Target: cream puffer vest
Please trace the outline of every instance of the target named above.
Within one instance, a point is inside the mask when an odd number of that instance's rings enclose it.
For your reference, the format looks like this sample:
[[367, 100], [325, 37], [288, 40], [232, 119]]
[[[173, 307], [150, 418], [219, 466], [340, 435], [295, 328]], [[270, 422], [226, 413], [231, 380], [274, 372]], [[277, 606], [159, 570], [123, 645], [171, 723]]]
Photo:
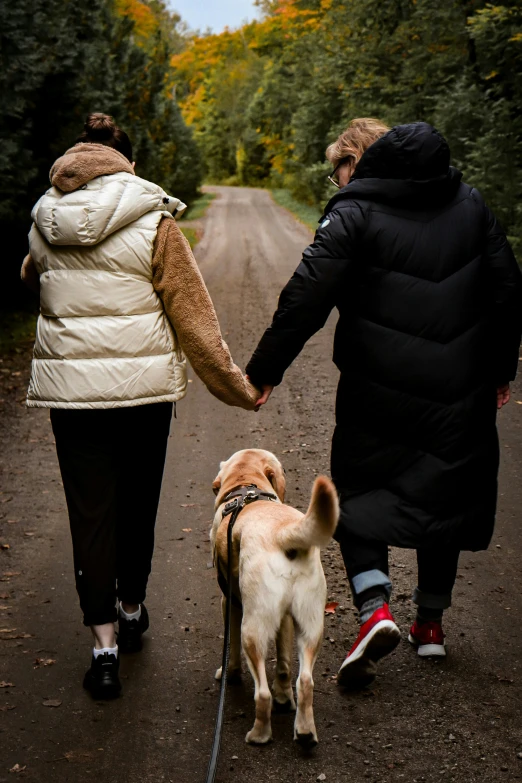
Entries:
[[160, 219], [186, 207], [179, 200], [168, 196], [161, 188], [126, 171], [97, 177], [73, 192], [65, 193], [53, 186], [38, 202], [31, 213], [34, 223], [29, 236], [30, 254], [40, 275], [40, 309], [27, 403], [31, 407], [70, 408], [112, 408], [180, 400], [186, 393], [186, 362], [161, 302], [152, 285], [152, 264], [153, 246]]

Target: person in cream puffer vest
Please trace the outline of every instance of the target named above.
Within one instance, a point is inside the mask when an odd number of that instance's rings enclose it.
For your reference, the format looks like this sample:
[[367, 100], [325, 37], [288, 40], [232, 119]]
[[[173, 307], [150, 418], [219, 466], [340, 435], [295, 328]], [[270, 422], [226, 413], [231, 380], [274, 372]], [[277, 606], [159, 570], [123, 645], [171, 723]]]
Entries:
[[[27, 406], [51, 408], [51, 418], [71, 524], [77, 589], [86, 624], [92, 628], [95, 641], [92, 663], [83, 683], [96, 698], [113, 697], [120, 692], [118, 652], [141, 650], [141, 636], [148, 626], [148, 615], [143, 602], [153, 554], [155, 524], [173, 405], [187, 393], [186, 356], [211, 393], [227, 404], [253, 411], [259, 394], [233, 362], [222, 336], [214, 309], [190, 247], [174, 220], [186, 206], [156, 185], [135, 176], [129, 137], [106, 115], [90, 114], [79, 142], [54, 163], [50, 174], [52, 186], [33, 208], [28, 255], [22, 267], [22, 279], [40, 294], [40, 307]], [[114, 620], [119, 619], [118, 646], [114, 634]]]
[[169, 197], [161, 188], [134, 175], [128, 162], [121, 161], [122, 171], [96, 177], [71, 190], [71, 179], [66, 176], [79, 162], [123, 157], [119, 152], [90, 144], [82, 144], [67, 153], [53, 168], [51, 174], [53, 186], [37, 203], [32, 214], [34, 223], [29, 236], [30, 253], [40, 277], [40, 314], [27, 402], [29, 406], [67, 408], [109, 408], [160, 402], [176, 402], [185, 395], [187, 382], [185, 362], [179, 342], [153, 284], [153, 247], [160, 222], [175, 211], [182, 212], [184, 207], [179, 200]]

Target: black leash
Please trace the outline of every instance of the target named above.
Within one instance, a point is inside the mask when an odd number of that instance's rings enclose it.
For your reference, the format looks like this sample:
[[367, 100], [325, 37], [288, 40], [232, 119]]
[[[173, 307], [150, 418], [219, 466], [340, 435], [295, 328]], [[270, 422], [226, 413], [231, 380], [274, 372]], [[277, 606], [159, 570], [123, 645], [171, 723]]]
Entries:
[[230, 648], [230, 631], [231, 609], [233, 597], [232, 586], [232, 536], [233, 528], [239, 514], [246, 504], [260, 500], [278, 500], [274, 494], [260, 491], [255, 484], [239, 487], [227, 494], [223, 500], [227, 501], [222, 513], [222, 519], [231, 514], [227, 532], [227, 568], [226, 603], [224, 637], [222, 659], [222, 672], [218, 708], [211, 754], [207, 772], [206, 783], [214, 783], [217, 769], [224, 718], [224, 711]]

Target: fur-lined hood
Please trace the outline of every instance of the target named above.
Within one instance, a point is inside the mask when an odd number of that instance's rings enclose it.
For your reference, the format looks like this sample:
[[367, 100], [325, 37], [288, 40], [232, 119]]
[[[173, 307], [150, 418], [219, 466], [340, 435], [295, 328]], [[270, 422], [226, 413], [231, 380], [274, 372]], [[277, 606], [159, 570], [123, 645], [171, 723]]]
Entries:
[[80, 143], [66, 152], [53, 166], [50, 173], [52, 186], [33, 208], [32, 217], [38, 229], [49, 243], [55, 245], [94, 245], [148, 213], [158, 211], [178, 217], [185, 211], [186, 205], [178, 199], [170, 196], [157, 185], [135, 176], [132, 165], [122, 154], [111, 148], [100, 144]]
[[123, 172], [134, 174], [134, 167], [123, 154], [112, 148], [102, 144], [92, 143], [79, 143], [66, 151], [64, 155], [56, 160], [50, 171], [50, 181], [52, 185], [65, 193], [75, 191], [96, 177]]

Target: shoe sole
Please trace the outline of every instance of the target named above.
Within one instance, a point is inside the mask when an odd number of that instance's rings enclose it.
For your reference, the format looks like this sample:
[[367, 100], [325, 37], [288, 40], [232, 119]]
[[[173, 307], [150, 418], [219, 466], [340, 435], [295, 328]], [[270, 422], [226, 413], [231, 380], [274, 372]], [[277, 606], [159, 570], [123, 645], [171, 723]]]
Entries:
[[121, 693], [121, 682], [104, 685], [93, 685], [88, 680], [84, 680], [83, 686], [91, 695], [94, 700], [112, 700], [118, 698]]
[[417, 654], [421, 657], [446, 657], [447, 653], [444, 644], [421, 644], [409, 633], [408, 640], [412, 645], [417, 647]]
[[389, 620], [383, 620], [375, 625], [366, 637], [340, 668], [337, 677], [338, 685], [350, 688], [356, 687], [361, 688], [370, 684], [375, 679], [376, 671], [376, 664], [379, 660], [392, 652], [400, 642], [400, 632], [395, 623]]

